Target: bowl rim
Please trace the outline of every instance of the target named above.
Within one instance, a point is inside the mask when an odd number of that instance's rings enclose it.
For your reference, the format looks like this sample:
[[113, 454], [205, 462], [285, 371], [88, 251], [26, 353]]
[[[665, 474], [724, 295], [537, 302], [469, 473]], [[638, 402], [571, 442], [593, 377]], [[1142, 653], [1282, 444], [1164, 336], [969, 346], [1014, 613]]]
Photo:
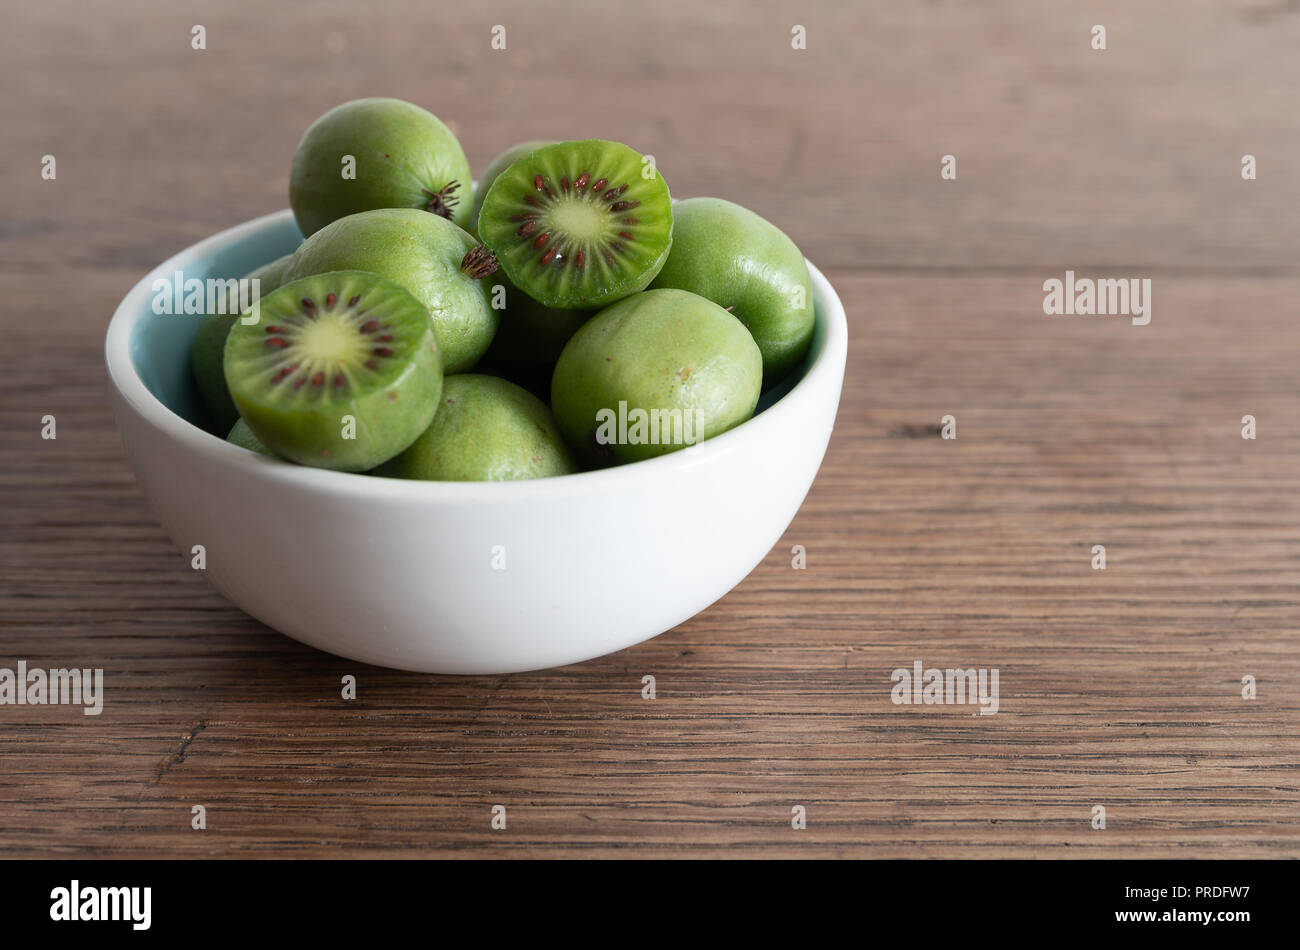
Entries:
[[211, 253], [292, 217], [290, 208], [246, 221], [182, 249], [142, 277], [125, 295], [110, 320], [105, 339], [105, 356], [109, 379], [117, 394], [149, 427], [215, 466], [233, 469], [247, 476], [327, 493], [395, 499], [465, 501], [481, 496], [501, 500], [577, 494], [658, 477], [670, 467], [688, 470], [735, 451], [743, 439], [762, 439], [802, 412], [821, 387], [833, 383], [838, 393], [842, 382], [847, 350], [847, 320], [843, 306], [827, 277], [807, 259], [814, 299], [822, 307], [825, 330], [822, 350], [797, 383], [766, 410], [726, 432], [691, 447], [651, 459], [604, 469], [536, 479], [493, 482], [424, 481], [381, 477], [292, 464], [248, 451], [196, 426], [169, 408], [144, 385], [131, 357], [131, 336], [152, 294], [152, 281], [175, 272], [179, 258]]

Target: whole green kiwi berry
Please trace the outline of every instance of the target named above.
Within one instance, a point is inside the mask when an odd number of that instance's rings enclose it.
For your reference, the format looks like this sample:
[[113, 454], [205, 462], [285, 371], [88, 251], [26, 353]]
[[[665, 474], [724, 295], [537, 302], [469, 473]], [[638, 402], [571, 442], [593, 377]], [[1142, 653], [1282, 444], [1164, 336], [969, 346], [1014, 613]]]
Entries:
[[575, 471], [573, 460], [557, 430], [552, 414], [543, 402], [513, 383], [489, 375], [463, 374], [445, 379], [441, 400], [431, 425], [407, 450], [375, 470], [373, 474], [399, 478], [446, 481], [495, 481], [529, 479], [567, 474]]
[[469, 226], [471, 178], [468, 161], [454, 133], [433, 114], [407, 101], [389, 98], [365, 98], [344, 103], [323, 114], [307, 129], [294, 155], [290, 183], [290, 203], [300, 230], [308, 237], [335, 220], [354, 213], [381, 208], [414, 208], [444, 217], [463, 227]]
[[[200, 323], [190, 350], [191, 369], [202, 401], [208, 411], [215, 434], [228, 432], [239, 418], [225, 381], [222, 363], [226, 339], [239, 314], [239, 302], [223, 292], [224, 312], [205, 314]], [[257, 292], [259, 296], [269, 294], [278, 288], [289, 259], [287, 255], [256, 269], [245, 276], [244, 280], [258, 280]]]
[[491, 160], [478, 180], [475, 191], [470, 230], [476, 233], [478, 215], [485, 196], [491, 185], [501, 173], [518, 159], [545, 145], [554, 144], [549, 140], [534, 140], [517, 144], [501, 152]]
[[496, 261], [478, 241], [448, 220], [413, 209], [379, 209], [351, 215], [331, 223], [307, 239], [292, 256], [285, 272], [285, 281], [336, 270], [364, 270], [384, 276], [404, 287], [425, 305], [435, 331], [445, 374], [464, 372], [473, 367], [488, 348], [497, 329], [500, 314], [491, 306], [490, 288], [493, 281], [484, 279], [496, 273]]
[[702, 197], [678, 201], [674, 207], [673, 241], [667, 260], [650, 287], [655, 288], [677, 288], [701, 295], [725, 308], [749, 329], [763, 356], [765, 387], [785, 376], [805, 357], [813, 337], [814, 315], [811, 282], [805, 259], [791, 239], [775, 226], [750, 210], [723, 199]]
[[752, 337], [738, 321], [719, 306], [698, 295], [675, 289], [658, 289], [635, 294], [599, 312], [573, 335], [559, 357], [552, 380], [552, 407], [563, 435], [579, 457], [595, 466], [648, 459], [704, 441], [742, 423], [753, 414], [760, 392], [763, 360]]
[[592, 316], [592, 312], [550, 308], [536, 301], [513, 285], [501, 270], [488, 283], [492, 284], [493, 305], [502, 305], [499, 310], [500, 324], [485, 357], [488, 362], [509, 367], [528, 367], [553, 366], [568, 339]]
[[264, 445], [244, 420], [240, 418], [233, 426], [226, 438], [228, 442], [259, 454], [274, 458], [278, 457]]

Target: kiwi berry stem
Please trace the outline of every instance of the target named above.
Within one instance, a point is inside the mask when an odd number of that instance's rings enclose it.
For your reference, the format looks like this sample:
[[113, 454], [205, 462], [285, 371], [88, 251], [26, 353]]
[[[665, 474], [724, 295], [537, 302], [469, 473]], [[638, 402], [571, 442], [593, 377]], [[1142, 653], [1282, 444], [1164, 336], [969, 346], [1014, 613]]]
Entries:
[[483, 244], [466, 253], [461, 262], [460, 268], [463, 273], [474, 279], [481, 279], [489, 276], [497, 271], [499, 266], [496, 256]]
[[454, 192], [459, 189], [460, 184], [457, 180], [453, 180], [436, 192], [432, 192], [427, 189], [421, 189], [429, 198], [426, 210], [448, 219], [452, 218], [452, 208], [458, 204], [460, 199]]

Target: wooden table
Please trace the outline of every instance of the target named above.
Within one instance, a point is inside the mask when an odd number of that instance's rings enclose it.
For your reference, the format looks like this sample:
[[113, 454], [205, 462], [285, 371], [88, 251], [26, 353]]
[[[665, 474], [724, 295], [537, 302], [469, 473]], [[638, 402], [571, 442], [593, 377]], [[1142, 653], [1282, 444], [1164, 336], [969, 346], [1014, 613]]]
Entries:
[[[1300, 17], [1292, 4], [1264, 2], [1058, 3], [570, 4], [563, 20], [534, 4], [281, 4], [53, 3], [13, 4], [0, 31], [3, 315], [0, 665], [104, 667], [108, 697], [99, 718], [70, 707], [0, 706], [0, 856], [449, 856], [1260, 857], [1300, 855], [1300, 658], [1299, 386]], [[433, 677], [368, 668], [312, 651], [265, 628], [222, 600], [165, 537], [132, 478], [109, 408], [101, 345], [109, 316], [127, 289], [157, 262], [206, 235], [286, 204], [288, 162], [301, 131], [331, 104], [375, 93], [413, 99], [455, 124], [475, 168], [515, 140], [602, 135], [653, 153], [676, 194], [733, 198], [777, 222], [833, 280], [851, 316], [850, 358], [838, 424], [818, 481], [784, 538], [741, 586], [700, 616], [648, 643], [571, 668], [495, 678]], [[1043, 314], [1043, 282], [1070, 269], [1081, 276], [1152, 279], [1152, 321]], [[891, 670], [924, 665], [1000, 670], [1000, 712], [892, 703]], [[359, 677], [357, 700], [340, 698], [341, 676]], [[56, 415], [57, 440], [41, 440], [42, 415]], [[957, 440], [938, 437], [942, 415], [957, 419]], [[957, 179], [940, 178], [942, 155], [957, 156]], [[507, 50], [489, 48], [495, 24], [507, 26]], [[1107, 27], [1107, 50], [1091, 49], [1092, 25]], [[194, 804], [207, 807], [207, 830], [190, 829]], [[1244, 154], [1257, 156], [1258, 179], [1242, 180]], [[657, 699], [641, 698], [642, 675], [657, 677]], [[507, 828], [491, 828], [492, 805], [507, 806]], [[43, 155], [56, 156], [57, 179], [41, 180]], [[807, 570], [791, 569], [793, 545], [807, 548]], [[193, 24], [206, 26], [206, 50], [191, 49]], [[807, 50], [791, 49], [793, 25], [806, 27]], [[1107, 569], [1091, 568], [1095, 544], [1107, 547]], [[1258, 438], [1240, 437], [1245, 414], [1256, 417]]]

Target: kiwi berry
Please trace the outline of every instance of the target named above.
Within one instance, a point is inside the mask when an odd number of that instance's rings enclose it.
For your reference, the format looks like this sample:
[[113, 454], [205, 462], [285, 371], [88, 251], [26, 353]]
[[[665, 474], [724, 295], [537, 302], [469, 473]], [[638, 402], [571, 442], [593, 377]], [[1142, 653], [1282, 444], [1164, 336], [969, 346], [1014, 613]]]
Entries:
[[469, 229], [473, 233], [477, 233], [477, 222], [483, 199], [491, 185], [502, 171], [517, 160], [539, 148], [554, 143], [548, 140], [535, 140], [517, 144], [506, 149], [493, 158], [480, 176], [477, 182]]
[[402, 287], [379, 275], [357, 271], [337, 271], [289, 282], [262, 300], [257, 324], [235, 323], [225, 344], [224, 373], [234, 403], [253, 434], [274, 453], [303, 464], [350, 471], [366, 471], [406, 449], [431, 422], [441, 390], [442, 374], [433, 329], [424, 306]]
[[[239, 313], [239, 301], [223, 294], [223, 312], [204, 314], [190, 349], [191, 368], [202, 401], [209, 413], [214, 433], [228, 432], [238, 418], [238, 413], [231, 398], [225, 381], [222, 363], [226, 338]], [[256, 269], [245, 276], [246, 280], [258, 280], [257, 290], [258, 298], [275, 290], [281, 283], [283, 273], [289, 259], [287, 255]]]
[[373, 474], [401, 478], [450, 481], [495, 481], [528, 479], [567, 474], [575, 471], [573, 460], [558, 432], [551, 412], [541, 400], [511, 382], [489, 375], [464, 374], [446, 378], [440, 404], [430, 427], [403, 453], [378, 468]]
[[469, 226], [471, 177], [468, 161], [454, 133], [433, 114], [407, 101], [389, 98], [365, 98], [343, 103], [320, 116], [307, 130], [294, 153], [290, 182], [290, 203], [302, 235], [309, 236], [340, 217], [376, 208], [415, 208], [447, 218], [463, 228]]
[[226, 441], [256, 453], [271, 457], [277, 457], [257, 437], [245, 421], [241, 417], [234, 425], [227, 436]]
[[594, 466], [643, 460], [688, 447], [737, 426], [752, 416], [760, 394], [762, 359], [756, 343], [742, 325], [724, 309], [704, 298], [675, 288], [638, 293], [603, 310], [580, 328], [565, 346], [553, 373], [551, 405], [563, 435], [579, 457]]
[[671, 246], [673, 217], [669, 190], [659, 170], [628, 146], [601, 139], [555, 143], [532, 151], [503, 170], [485, 194], [478, 221], [478, 233], [496, 255], [511, 282], [548, 308], [595, 310], [645, 288], [661, 269]]
[[814, 332], [814, 309], [809, 272], [804, 257], [792, 240], [774, 225], [745, 207], [721, 199], [702, 197], [679, 201], [674, 208], [674, 243], [667, 260], [652, 284], [652, 288], [677, 288], [704, 296], [730, 312], [749, 329], [763, 356], [765, 388], [783, 377], [806, 356]]
[[488, 362], [509, 367], [553, 366], [568, 339], [593, 315], [590, 311], [564, 310], [544, 306], [514, 286], [500, 271], [492, 279], [494, 305], [499, 301], [504, 305], [499, 311], [500, 325], [484, 358]]
[[497, 261], [476, 239], [448, 220], [413, 209], [381, 209], [360, 213], [336, 220], [307, 239], [294, 254], [285, 272], [286, 281], [336, 270], [365, 270], [394, 280], [422, 302], [435, 330], [445, 374], [470, 370], [488, 348], [499, 324], [499, 313], [490, 305], [490, 281], [482, 279], [496, 273]]

